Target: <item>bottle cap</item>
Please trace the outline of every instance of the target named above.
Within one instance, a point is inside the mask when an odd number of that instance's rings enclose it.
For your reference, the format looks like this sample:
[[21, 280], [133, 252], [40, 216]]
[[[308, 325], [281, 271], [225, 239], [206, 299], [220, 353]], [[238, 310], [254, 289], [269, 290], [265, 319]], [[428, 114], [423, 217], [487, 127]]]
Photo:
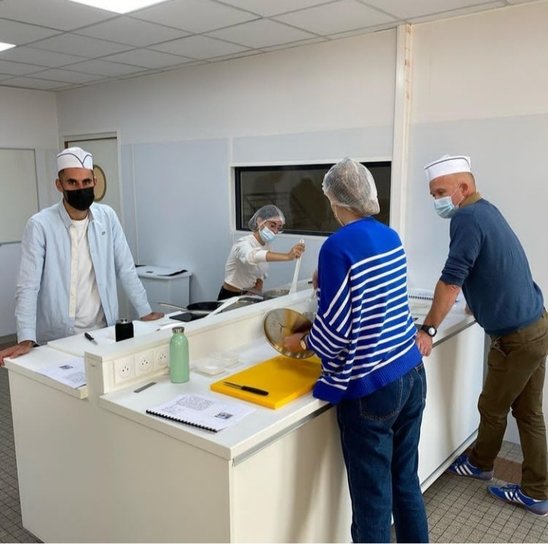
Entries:
[[173, 327], [172, 330], [173, 334], [178, 333], [184, 333], [184, 329], [185, 330], [183, 326], [175, 326], [177, 327]]

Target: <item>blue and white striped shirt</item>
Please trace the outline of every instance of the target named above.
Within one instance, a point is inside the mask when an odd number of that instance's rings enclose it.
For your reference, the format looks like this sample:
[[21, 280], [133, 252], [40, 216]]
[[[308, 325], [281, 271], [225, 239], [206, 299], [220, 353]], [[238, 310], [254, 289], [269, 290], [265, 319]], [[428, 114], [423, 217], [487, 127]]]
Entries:
[[416, 331], [409, 309], [407, 291], [407, 266], [405, 253], [398, 235], [394, 230], [369, 217], [347, 224], [329, 237], [320, 250], [318, 268], [319, 298], [317, 315], [307, 341], [309, 346], [322, 359], [322, 374], [314, 389], [314, 396], [335, 403], [345, 399], [359, 398], [372, 393], [404, 375], [422, 360], [415, 342]]

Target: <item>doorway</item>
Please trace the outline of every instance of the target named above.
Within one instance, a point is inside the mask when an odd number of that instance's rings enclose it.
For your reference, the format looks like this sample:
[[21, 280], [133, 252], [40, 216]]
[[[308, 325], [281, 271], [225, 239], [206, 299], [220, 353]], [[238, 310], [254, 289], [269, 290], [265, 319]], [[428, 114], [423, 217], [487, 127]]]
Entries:
[[[116, 213], [125, 232], [124, 212], [121, 205], [122, 199], [122, 190], [120, 180], [118, 162], [118, 142], [116, 134], [98, 134], [96, 135], [85, 135], [65, 137], [63, 141], [64, 147], [80, 147], [92, 154], [95, 174], [97, 178], [96, 194], [96, 202], [110, 206]], [[124, 291], [118, 283], [118, 294], [119, 316], [132, 319], [137, 317]]]

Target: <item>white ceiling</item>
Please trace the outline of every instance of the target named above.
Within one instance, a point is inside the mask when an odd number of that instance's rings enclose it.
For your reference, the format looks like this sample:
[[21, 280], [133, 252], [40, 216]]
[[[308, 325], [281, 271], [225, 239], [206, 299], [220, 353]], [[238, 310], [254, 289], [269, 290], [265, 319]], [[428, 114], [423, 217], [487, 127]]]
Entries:
[[169, 0], [124, 16], [65, 0], [0, 0], [0, 41], [16, 44], [15, 48], [0, 52], [0, 86], [58, 91], [116, 79], [141, 76], [191, 65], [209, 63], [355, 35], [395, 27], [406, 22], [415, 23], [505, 7], [539, 0]]

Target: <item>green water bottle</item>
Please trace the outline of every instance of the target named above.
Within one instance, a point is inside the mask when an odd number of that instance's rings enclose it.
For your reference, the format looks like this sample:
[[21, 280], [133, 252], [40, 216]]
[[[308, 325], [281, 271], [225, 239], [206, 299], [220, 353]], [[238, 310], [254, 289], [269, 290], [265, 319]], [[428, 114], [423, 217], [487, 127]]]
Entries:
[[169, 362], [170, 378], [173, 383], [184, 383], [189, 381], [189, 355], [188, 340], [184, 333], [184, 327], [178, 326], [172, 329], [173, 334], [170, 343], [170, 355]]

